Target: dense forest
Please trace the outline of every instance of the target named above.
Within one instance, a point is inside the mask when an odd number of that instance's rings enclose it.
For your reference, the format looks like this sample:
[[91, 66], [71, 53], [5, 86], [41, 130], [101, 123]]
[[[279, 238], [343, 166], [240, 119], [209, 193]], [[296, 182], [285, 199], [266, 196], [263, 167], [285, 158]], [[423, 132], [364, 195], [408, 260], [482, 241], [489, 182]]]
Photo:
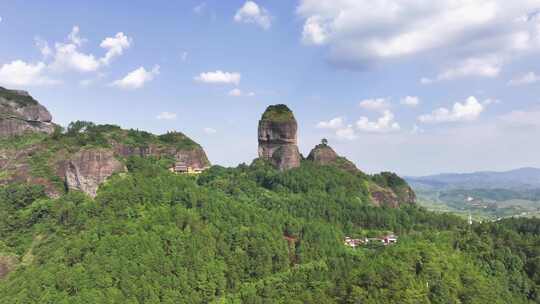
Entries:
[[[472, 225], [453, 215], [431, 213], [417, 206], [404, 206], [397, 208], [376, 207], [370, 202], [367, 181], [393, 186], [401, 182], [399, 177], [389, 173], [373, 176], [348, 172], [333, 166], [318, 166], [305, 160], [299, 168], [280, 173], [262, 160], [232, 168], [215, 166], [198, 176], [177, 175], [168, 171], [166, 162], [155, 158], [131, 157], [125, 160], [129, 172], [114, 175], [100, 189], [95, 200], [74, 190], [54, 199], [47, 197], [41, 185], [13, 184], [0, 188], [0, 261], [14, 269], [0, 283], [0, 303], [394, 303], [540, 303], [540, 220], [515, 219]], [[343, 237], [372, 237], [391, 232], [399, 236], [398, 244], [390, 246], [371, 244], [354, 249], [343, 245]], [[86, 140], [99, 142], [99, 137]]]

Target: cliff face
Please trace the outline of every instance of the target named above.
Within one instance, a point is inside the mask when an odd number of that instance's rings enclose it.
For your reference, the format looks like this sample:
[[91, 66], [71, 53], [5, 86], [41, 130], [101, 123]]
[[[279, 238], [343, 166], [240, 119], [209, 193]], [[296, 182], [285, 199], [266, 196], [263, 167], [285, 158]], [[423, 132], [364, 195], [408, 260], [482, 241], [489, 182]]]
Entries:
[[114, 173], [126, 171], [125, 166], [115, 158], [113, 151], [109, 149], [91, 149], [80, 151], [74, 155], [67, 163], [65, 167], [65, 182], [69, 190], [78, 190], [84, 192], [93, 197], [96, 196], [98, 188], [104, 181]]
[[382, 172], [382, 173], [373, 175], [372, 178], [373, 182], [370, 186], [370, 191], [375, 202], [381, 205], [392, 207], [398, 207], [404, 204], [416, 204], [416, 196], [414, 192], [407, 182], [394, 173], [388, 172]]
[[36, 136], [36, 133], [52, 134], [55, 128], [49, 111], [25, 92], [0, 88], [0, 185], [14, 183], [26, 183], [43, 185], [47, 194], [52, 197], [57, 197], [67, 190], [80, 190], [91, 196], [95, 196], [100, 185], [114, 173], [126, 171], [123, 160], [129, 156], [151, 157], [172, 159], [194, 169], [203, 169], [209, 167], [210, 163], [203, 148], [181, 132], [171, 132], [158, 136], [147, 132], [135, 130], [125, 130], [113, 125], [97, 125], [87, 122], [78, 122], [65, 133], [52, 136]]
[[119, 143], [113, 143], [113, 148], [116, 155], [124, 157], [134, 156], [147, 157], [171, 157], [189, 167], [197, 169], [202, 169], [210, 166], [211, 165], [204, 150], [199, 146], [193, 146], [184, 148], [180, 148], [173, 146], [162, 146], [154, 144], [146, 146], [130, 146]]
[[301, 157], [297, 145], [297, 123], [291, 110], [286, 105], [275, 105], [267, 108], [259, 122], [258, 130], [259, 158], [269, 161], [276, 167], [281, 170], [286, 170], [298, 167], [300, 166]]
[[54, 126], [52, 123], [52, 117], [48, 110], [31, 97], [27, 92], [23, 91], [8, 90], [4, 88], [0, 87], [0, 137], [20, 135], [29, 132], [41, 132], [51, 134], [54, 130]]

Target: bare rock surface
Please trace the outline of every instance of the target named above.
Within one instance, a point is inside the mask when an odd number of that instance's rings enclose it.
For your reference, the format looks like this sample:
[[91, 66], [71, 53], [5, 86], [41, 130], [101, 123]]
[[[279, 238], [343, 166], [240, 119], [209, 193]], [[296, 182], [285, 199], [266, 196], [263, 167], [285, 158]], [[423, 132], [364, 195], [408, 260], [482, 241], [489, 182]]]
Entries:
[[48, 110], [34, 99], [25, 91], [10, 90], [0, 87], [0, 137], [20, 135], [29, 132], [43, 132], [49, 134], [54, 131], [54, 125], [52, 122], [52, 117]]
[[300, 166], [301, 158], [297, 145], [297, 123], [291, 110], [286, 105], [274, 105], [267, 108], [259, 122], [258, 131], [258, 142], [259, 146], [258, 150], [259, 158], [269, 161], [277, 168], [281, 170], [286, 170], [298, 167]]
[[96, 196], [98, 187], [109, 177], [114, 173], [126, 171], [125, 166], [115, 158], [113, 151], [109, 149], [89, 149], [80, 151], [73, 156], [68, 162], [65, 168], [65, 179], [68, 189], [73, 190], [79, 190], [84, 192], [93, 197]]

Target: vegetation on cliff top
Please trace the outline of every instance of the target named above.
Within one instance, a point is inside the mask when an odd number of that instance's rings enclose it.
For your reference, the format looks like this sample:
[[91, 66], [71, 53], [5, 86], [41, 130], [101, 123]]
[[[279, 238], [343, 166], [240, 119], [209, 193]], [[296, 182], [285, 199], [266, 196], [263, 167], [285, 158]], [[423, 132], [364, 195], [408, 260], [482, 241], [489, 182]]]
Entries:
[[284, 122], [292, 120], [294, 120], [294, 116], [292, 112], [286, 105], [282, 104], [277, 104], [279, 105], [272, 105], [268, 107], [267, 108], [265, 112], [263, 113], [262, 120], [274, 121], [279, 122]]
[[35, 105], [39, 104], [38, 103], [34, 98], [29, 95], [25, 94], [21, 94], [21, 93], [15, 90], [11, 90], [0, 87], [0, 98], [2, 98], [16, 103], [21, 106]]
[[[488, 303], [532, 303], [539, 300], [540, 282], [540, 220], [513, 220], [469, 226], [462, 220], [451, 215], [435, 214], [414, 206], [392, 209], [372, 207], [363, 177], [329, 166], [317, 166], [306, 161], [300, 168], [280, 173], [262, 160], [235, 168], [212, 167], [197, 178], [169, 173], [157, 160], [132, 157], [129, 162], [130, 173], [112, 177], [100, 190], [95, 200], [74, 191], [57, 199], [47, 199], [40, 186], [14, 185], [0, 188], [0, 256], [16, 256], [18, 267], [0, 282], [0, 303]], [[399, 244], [390, 247], [368, 246], [354, 250], [342, 245], [343, 236], [376, 236], [391, 230], [399, 235]], [[392, 184], [394, 180], [385, 178], [384, 182]]]
[[[11, 158], [9, 167], [4, 168], [0, 178], [1, 182], [9, 181], [11, 176], [17, 173], [23, 174], [24, 176], [19, 175], [19, 179], [31, 178], [35, 181], [48, 185], [48, 189], [57, 193], [62, 193], [66, 191], [62, 174], [58, 169], [60, 163], [67, 160], [74, 154], [84, 149], [106, 148], [113, 149], [115, 145], [123, 145], [130, 148], [138, 148], [145, 149], [152, 145], [158, 150], [162, 149], [162, 157], [169, 165], [173, 163], [175, 151], [191, 151], [203, 148], [181, 132], [170, 132], [159, 136], [144, 131], [134, 130], [125, 130], [115, 125], [97, 125], [91, 122], [83, 121], [76, 121], [69, 124], [65, 131], [58, 125], [52, 135], [30, 132], [23, 135], [6, 138], [0, 138], [0, 152], [6, 153]], [[203, 152], [198, 154], [202, 161], [210, 165]], [[28, 166], [29, 170], [24, 172], [19, 169], [20, 166]]]
[[170, 146], [180, 150], [190, 150], [196, 148], [200, 148], [200, 146], [190, 138], [181, 132], [169, 132], [159, 136], [148, 132], [133, 129], [125, 130], [115, 125], [105, 124], [107, 125], [97, 125], [91, 122], [83, 121], [77, 121], [69, 124], [65, 133], [59, 135], [57, 139], [64, 139], [73, 141], [81, 146], [92, 145], [109, 147], [112, 141], [118, 144], [123, 144], [132, 147], [147, 147], [151, 145], [164, 146]]

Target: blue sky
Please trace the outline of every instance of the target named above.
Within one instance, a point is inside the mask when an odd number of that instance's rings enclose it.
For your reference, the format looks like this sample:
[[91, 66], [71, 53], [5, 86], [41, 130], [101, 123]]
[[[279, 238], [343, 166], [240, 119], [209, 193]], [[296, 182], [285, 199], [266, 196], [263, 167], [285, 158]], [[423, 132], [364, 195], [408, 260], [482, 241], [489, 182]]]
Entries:
[[540, 72], [540, 0], [440, 0], [368, 0], [222, 1], [19, 1], [0, 2], [0, 86], [27, 90], [52, 111], [55, 122], [65, 125], [74, 120], [88, 120], [161, 133], [172, 129], [182, 131], [203, 145], [213, 163], [230, 166], [251, 161], [257, 154], [257, 121], [267, 105], [283, 102], [292, 108], [299, 123], [300, 150], [304, 155], [325, 136], [337, 152], [349, 158], [367, 172], [389, 170], [408, 175], [485, 170], [502, 170], [525, 166], [540, 166]]

